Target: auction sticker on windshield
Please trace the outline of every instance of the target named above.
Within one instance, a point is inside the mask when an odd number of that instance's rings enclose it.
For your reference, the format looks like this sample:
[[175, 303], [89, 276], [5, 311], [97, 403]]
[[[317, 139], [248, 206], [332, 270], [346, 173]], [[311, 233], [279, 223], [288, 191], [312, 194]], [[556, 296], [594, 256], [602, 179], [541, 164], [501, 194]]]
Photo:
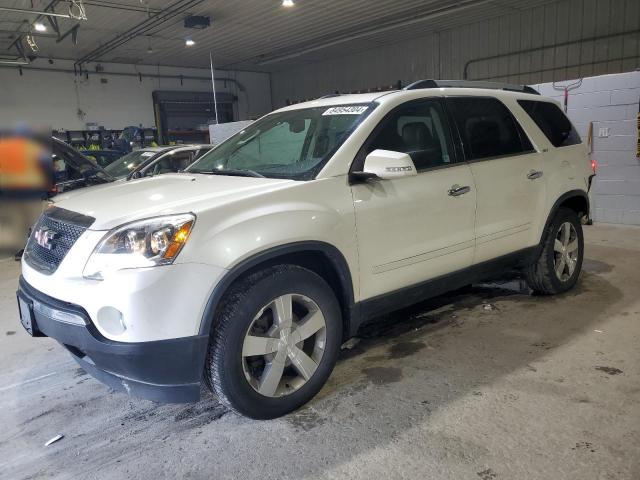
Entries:
[[333, 107], [328, 109], [322, 114], [323, 116], [328, 115], [357, 115], [361, 114], [366, 111], [368, 107], [363, 105], [353, 105], [349, 106], [343, 106]]

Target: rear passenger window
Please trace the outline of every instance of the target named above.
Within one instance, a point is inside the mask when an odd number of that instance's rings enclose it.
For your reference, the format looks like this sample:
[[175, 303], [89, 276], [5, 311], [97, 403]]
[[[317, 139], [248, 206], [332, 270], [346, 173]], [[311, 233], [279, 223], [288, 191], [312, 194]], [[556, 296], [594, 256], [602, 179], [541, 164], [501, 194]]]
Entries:
[[389, 150], [406, 153], [410, 155], [418, 172], [433, 167], [441, 166], [453, 163], [455, 159], [449, 130], [441, 100], [419, 100], [409, 102], [393, 110], [381, 123], [381, 127], [371, 141], [367, 149], [367, 153], [377, 149]]
[[473, 160], [517, 154], [533, 151], [531, 143], [523, 130], [506, 106], [498, 100], [493, 98], [473, 97], [446, 98], [451, 110], [463, 141], [467, 160]]
[[558, 106], [554, 103], [541, 101], [523, 100], [517, 101], [545, 135], [554, 147], [562, 147], [581, 143], [581, 139], [570, 121]]

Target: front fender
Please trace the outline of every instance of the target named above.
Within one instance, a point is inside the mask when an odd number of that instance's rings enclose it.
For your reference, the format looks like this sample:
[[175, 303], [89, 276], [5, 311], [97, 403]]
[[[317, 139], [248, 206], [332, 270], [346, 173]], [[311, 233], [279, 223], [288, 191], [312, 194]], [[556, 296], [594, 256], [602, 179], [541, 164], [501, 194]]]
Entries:
[[[297, 182], [291, 187], [269, 192], [259, 196], [244, 199], [199, 213], [192, 235], [180, 257], [179, 262], [199, 262], [225, 269], [230, 273], [224, 275], [226, 283], [237, 278], [239, 272], [244, 271], [248, 265], [255, 265], [274, 255], [306, 251], [320, 251], [334, 263], [333, 267], [345, 281], [343, 289], [353, 301], [357, 301], [359, 289], [357, 272], [358, 264], [354, 207], [350, 189], [344, 176], [305, 182]], [[221, 281], [212, 286], [210, 303], [215, 303], [221, 291]], [[203, 322], [203, 329], [208, 318], [214, 311], [208, 305]]]
[[234, 282], [244, 274], [258, 265], [279, 257], [304, 252], [319, 252], [325, 256], [337, 273], [341, 288], [343, 292], [344, 308], [346, 334], [351, 334], [351, 327], [357, 314], [355, 305], [353, 290], [353, 280], [350, 269], [345, 258], [339, 250], [333, 246], [322, 242], [306, 241], [282, 245], [265, 250], [243, 260], [228, 271], [216, 285], [210, 295], [204, 310], [201, 322], [199, 335], [209, 335], [216, 310], [226, 292]]

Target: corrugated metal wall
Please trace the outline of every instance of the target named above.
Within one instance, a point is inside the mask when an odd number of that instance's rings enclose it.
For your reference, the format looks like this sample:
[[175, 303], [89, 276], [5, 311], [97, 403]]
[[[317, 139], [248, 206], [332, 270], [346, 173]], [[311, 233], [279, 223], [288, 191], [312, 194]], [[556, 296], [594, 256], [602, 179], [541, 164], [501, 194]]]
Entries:
[[636, 70], [640, 64], [640, 0], [563, 0], [496, 18], [454, 28], [437, 31], [399, 43], [381, 46], [355, 54], [314, 63], [305, 66], [273, 73], [272, 80], [274, 106], [282, 106], [289, 100], [295, 101], [319, 96], [336, 90], [351, 91], [395, 83], [400, 79], [404, 84], [420, 78], [463, 78], [466, 69], [468, 79], [491, 79], [530, 84]]

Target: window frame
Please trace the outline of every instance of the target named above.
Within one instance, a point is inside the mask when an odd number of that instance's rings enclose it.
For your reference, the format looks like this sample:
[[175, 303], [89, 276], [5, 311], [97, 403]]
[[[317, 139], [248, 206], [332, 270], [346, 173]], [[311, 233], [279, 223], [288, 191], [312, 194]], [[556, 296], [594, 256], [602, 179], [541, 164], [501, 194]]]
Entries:
[[[458, 140], [461, 152], [458, 152], [463, 156], [465, 163], [474, 163], [494, 160], [538, 153], [533, 142], [520, 122], [509, 106], [505, 104], [502, 100], [494, 96], [488, 95], [449, 95], [444, 97], [444, 102], [450, 117], [450, 122], [453, 123]], [[465, 139], [460, 131], [452, 108], [450, 108], [449, 100], [452, 99], [488, 99], [497, 101], [506, 108], [515, 123], [519, 138], [521, 143], [524, 147], [522, 135], [524, 135], [527, 142], [531, 145], [531, 149], [502, 155], [497, 155], [474, 159], [469, 158], [468, 152], [469, 148]]]
[[366, 158], [368, 149], [371, 144], [377, 137], [382, 130], [387, 127], [389, 120], [400, 110], [409, 107], [427, 102], [435, 102], [440, 105], [443, 115], [443, 127], [448, 132], [451, 142], [452, 150], [450, 153], [451, 162], [447, 164], [437, 165], [419, 170], [415, 169], [418, 175], [432, 171], [461, 165], [465, 162], [464, 157], [461, 157], [457, 143], [457, 129], [455, 132], [451, 124], [451, 119], [443, 97], [437, 96], [428, 96], [419, 98], [408, 100], [394, 107], [386, 113], [369, 134], [360, 147], [354, 157], [349, 170], [349, 184], [361, 183], [361, 180], [356, 178], [351, 175], [353, 172], [360, 171], [364, 168], [364, 162]]

